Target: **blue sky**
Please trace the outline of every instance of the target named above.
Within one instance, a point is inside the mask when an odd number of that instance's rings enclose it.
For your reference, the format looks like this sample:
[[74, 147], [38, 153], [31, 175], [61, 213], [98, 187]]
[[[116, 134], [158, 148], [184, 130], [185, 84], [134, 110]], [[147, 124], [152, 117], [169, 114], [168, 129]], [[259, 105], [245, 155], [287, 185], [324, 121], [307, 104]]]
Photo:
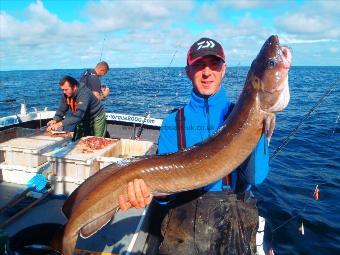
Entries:
[[187, 50], [193, 42], [202, 37], [210, 37], [220, 42], [226, 51], [228, 66], [249, 66], [265, 40], [272, 34], [278, 34], [282, 44], [290, 46], [293, 51], [293, 65], [299, 66], [322, 65], [340, 65], [340, 3], [335, 0], [297, 0], [277, 1], [265, 0], [193, 1], [187, 0], [169, 1], [161, 0], [119, 1], [41, 0], [0, 0], [0, 70], [7, 70], [85, 68], [94, 66], [101, 58], [109, 62], [110, 67], [168, 67], [174, 54], [173, 66], [185, 66]]

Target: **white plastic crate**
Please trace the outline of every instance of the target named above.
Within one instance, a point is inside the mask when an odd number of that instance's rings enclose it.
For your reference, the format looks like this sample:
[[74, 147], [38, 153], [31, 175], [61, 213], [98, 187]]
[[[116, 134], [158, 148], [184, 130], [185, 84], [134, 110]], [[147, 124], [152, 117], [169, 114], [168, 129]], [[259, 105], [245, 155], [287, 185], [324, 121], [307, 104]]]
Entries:
[[130, 158], [128, 157], [140, 156], [145, 155], [151, 148], [153, 144], [152, 142], [139, 140], [125, 139], [120, 139], [117, 145], [112, 151], [112, 156], [115, 157]]
[[111, 156], [107, 157], [98, 157], [97, 159], [100, 163], [99, 168], [101, 169], [111, 164], [116, 163], [125, 159], [132, 158], [138, 156], [142, 156], [146, 154], [151, 148], [153, 144], [152, 142], [146, 141], [137, 140], [125, 139], [120, 139], [116, 146], [115, 146], [111, 152]]
[[5, 163], [1, 163], [0, 166], [0, 173], [1, 179], [2, 181], [14, 183], [19, 184], [27, 184], [29, 180], [37, 174], [40, 173], [44, 173], [50, 171], [51, 163], [47, 162], [35, 168], [31, 167], [27, 167], [19, 165], [9, 165]]
[[0, 144], [0, 149], [3, 153], [4, 162], [8, 165], [17, 165], [34, 168], [39, 166], [47, 162], [47, 157], [43, 155], [45, 153], [59, 147], [66, 145], [71, 139], [71, 137], [58, 137], [48, 136], [41, 134], [32, 135], [24, 137], [15, 138]]
[[143, 155], [152, 148], [153, 142], [125, 139], [112, 139], [112, 143], [107, 146], [107, 147], [89, 152], [84, 153], [78, 144], [80, 142], [71, 143], [58, 151], [51, 152], [44, 154], [51, 163], [51, 167], [53, 174], [50, 179], [56, 194], [64, 194], [68, 195], [81, 184], [81, 183], [101, 169], [113, 163], [116, 163], [124, 159]]
[[69, 195], [85, 180], [81, 179], [78, 179], [70, 177], [64, 176], [57, 176], [53, 175], [49, 177], [49, 181], [53, 184], [53, 188], [54, 194], [61, 195]]
[[61, 149], [57, 151], [49, 152], [44, 154], [48, 159], [51, 163], [51, 168], [53, 173], [53, 177], [51, 177], [52, 185], [56, 186], [55, 187], [55, 192], [58, 194], [68, 194], [70, 193], [85, 180], [90, 176], [99, 171], [100, 167], [100, 162], [96, 159], [101, 156], [110, 156], [114, 147], [117, 146], [118, 139], [109, 139], [112, 143], [103, 148], [84, 152], [82, 148], [79, 144], [79, 141], [75, 143], [71, 143]]
[[[0, 143], [3, 143], [11, 139], [15, 139], [14, 138], [27, 136], [37, 132], [37, 130], [33, 129], [18, 127], [14, 127], [12, 128], [11, 128], [0, 131]], [[4, 151], [1, 151], [0, 149], [0, 163], [1, 163], [5, 160], [4, 155]]]

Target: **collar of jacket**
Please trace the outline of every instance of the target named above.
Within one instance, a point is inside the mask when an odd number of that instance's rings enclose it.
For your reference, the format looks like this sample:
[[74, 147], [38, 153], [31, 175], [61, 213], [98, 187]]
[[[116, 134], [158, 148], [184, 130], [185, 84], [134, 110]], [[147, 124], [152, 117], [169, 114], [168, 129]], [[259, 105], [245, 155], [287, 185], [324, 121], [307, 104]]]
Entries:
[[[80, 85], [79, 84], [77, 91], [72, 94], [72, 98], [76, 99], [79, 94], [79, 91], [84, 87]], [[65, 94], [64, 95], [66, 101], [66, 97], [67, 98]]]
[[212, 107], [217, 107], [219, 106], [224, 107], [227, 100], [226, 92], [223, 86], [222, 85], [220, 89], [215, 95], [208, 97], [203, 97], [200, 95], [198, 95], [192, 88], [191, 95], [189, 106], [194, 109], [192, 110], [199, 111], [200, 111], [206, 107], [206, 100], [208, 100], [208, 104], [209, 108]]

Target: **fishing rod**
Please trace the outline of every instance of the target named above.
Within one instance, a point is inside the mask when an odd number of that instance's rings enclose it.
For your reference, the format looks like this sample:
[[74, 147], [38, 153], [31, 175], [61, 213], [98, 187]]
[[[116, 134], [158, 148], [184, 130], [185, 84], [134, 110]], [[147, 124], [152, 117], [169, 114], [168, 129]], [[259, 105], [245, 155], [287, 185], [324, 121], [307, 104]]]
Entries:
[[[307, 113], [294, 129], [293, 129], [282, 143], [274, 152], [270, 158], [270, 160], [273, 160], [284, 148], [289, 142], [291, 137], [298, 132], [301, 128], [303, 124], [319, 106], [330, 94], [336, 87], [339, 83], [339, 78], [330, 88], [314, 105]], [[306, 210], [307, 206], [307, 204], [300, 212], [293, 216], [289, 218], [281, 224], [270, 230], [271, 234], [271, 244], [274, 240], [274, 232], [275, 232], [280, 229], [286, 225], [294, 219], [301, 216], [304, 211]], [[315, 200], [319, 200], [319, 188], [321, 185], [328, 184], [325, 182], [317, 184], [314, 190], [313, 196]], [[304, 234], [304, 230], [303, 221], [302, 219], [301, 225], [299, 229], [299, 230], [303, 236]], [[273, 252], [273, 248], [269, 249]]]
[[270, 161], [271, 160], [275, 159], [278, 154], [283, 150], [290, 141], [291, 137], [297, 133], [301, 128], [304, 123], [311, 115], [317, 108], [331, 93], [336, 87], [336, 85], [338, 85], [340, 81], [339, 78], [330, 88], [315, 104], [307, 113], [294, 129], [293, 129], [285, 139], [280, 146], [279, 145], [270, 157]]
[[[148, 103], [147, 109], [146, 109], [143, 121], [137, 132], [137, 135], [135, 137], [136, 140], [139, 140], [141, 136], [144, 126], [145, 123], [147, 118], [149, 118], [151, 114], [150, 107], [151, 103]], [[172, 63], [173, 63], [175, 56], [178, 50], [176, 49], [172, 56], [172, 58], [168, 66], [168, 68], [170, 68]], [[157, 92], [155, 93], [154, 98], [156, 100], [158, 93], [159, 95], [160, 89], [160, 83], [159, 83]]]
[[99, 62], [101, 62], [102, 58], [103, 51], [104, 45], [104, 43], [106, 39], [106, 35], [105, 34], [103, 41], [102, 40], [102, 45], [101, 49]]

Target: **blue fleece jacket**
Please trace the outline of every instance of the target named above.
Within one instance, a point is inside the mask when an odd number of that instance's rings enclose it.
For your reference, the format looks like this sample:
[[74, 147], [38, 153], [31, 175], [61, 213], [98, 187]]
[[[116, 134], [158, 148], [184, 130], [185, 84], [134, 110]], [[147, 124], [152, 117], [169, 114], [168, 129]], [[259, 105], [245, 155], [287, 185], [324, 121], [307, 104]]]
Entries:
[[[223, 87], [214, 95], [206, 98], [200, 96], [193, 91], [191, 93], [190, 102], [184, 107], [185, 129], [186, 146], [189, 147], [202, 141], [213, 135], [222, 125], [232, 103], [227, 99], [225, 90]], [[231, 188], [235, 191], [243, 191], [250, 188], [250, 185], [260, 184], [267, 176], [269, 168], [268, 164], [269, 160], [268, 143], [265, 135], [262, 135], [256, 147], [252, 153], [241, 166], [237, 170], [232, 172], [231, 177]], [[176, 112], [169, 114], [164, 120], [160, 132], [158, 144], [158, 154], [172, 153], [178, 151], [176, 121]], [[222, 179], [207, 186], [204, 189], [211, 191], [221, 191], [224, 189]]]

